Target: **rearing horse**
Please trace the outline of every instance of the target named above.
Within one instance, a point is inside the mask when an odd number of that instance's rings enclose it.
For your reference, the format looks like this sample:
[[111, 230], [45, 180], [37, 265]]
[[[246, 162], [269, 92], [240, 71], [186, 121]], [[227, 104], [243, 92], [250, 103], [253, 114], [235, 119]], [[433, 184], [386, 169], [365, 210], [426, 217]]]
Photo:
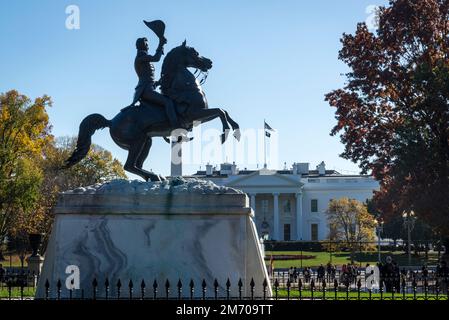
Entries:
[[[161, 137], [165, 138], [172, 135], [173, 130], [178, 128], [171, 128], [165, 112], [160, 106], [148, 104], [144, 102], [141, 106], [126, 108], [115, 116], [112, 120], [108, 120], [99, 114], [93, 114], [86, 117], [80, 125], [76, 149], [66, 162], [66, 167], [71, 167], [83, 159], [87, 154], [90, 148], [92, 135], [99, 129], [109, 127], [111, 136], [115, 143], [122, 148], [129, 151], [128, 156], [124, 169], [141, 177], [146, 180], [157, 181], [166, 180], [162, 176], [154, 174], [142, 168], [151, 148], [153, 137]], [[212, 61], [199, 55], [195, 49], [186, 45], [186, 41], [169, 52], [163, 62], [161, 78], [159, 82], [162, 93], [174, 101], [179, 117], [185, 129], [192, 130], [194, 122], [207, 122], [219, 117], [223, 126], [222, 143], [226, 141], [231, 126], [234, 131], [234, 136], [238, 141], [240, 137], [239, 125], [229, 116], [228, 112], [220, 108], [209, 109], [206, 97], [200, 85], [188, 68], [194, 68], [206, 72], [212, 68]]]

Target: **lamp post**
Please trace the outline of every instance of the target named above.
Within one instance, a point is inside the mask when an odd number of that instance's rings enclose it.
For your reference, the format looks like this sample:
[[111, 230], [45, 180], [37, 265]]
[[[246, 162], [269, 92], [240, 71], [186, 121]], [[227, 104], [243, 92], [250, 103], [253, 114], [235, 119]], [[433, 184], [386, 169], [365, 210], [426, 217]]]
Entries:
[[376, 226], [376, 230], [378, 243], [378, 262], [380, 265], [381, 261], [381, 233], [383, 232], [383, 228], [384, 224], [383, 220], [379, 219], [375, 219]]
[[411, 231], [413, 230], [415, 221], [414, 217], [415, 215], [413, 211], [409, 212], [404, 212], [402, 216], [403, 216], [404, 220], [404, 226], [407, 230], [407, 239], [408, 263], [410, 267], [411, 265]]

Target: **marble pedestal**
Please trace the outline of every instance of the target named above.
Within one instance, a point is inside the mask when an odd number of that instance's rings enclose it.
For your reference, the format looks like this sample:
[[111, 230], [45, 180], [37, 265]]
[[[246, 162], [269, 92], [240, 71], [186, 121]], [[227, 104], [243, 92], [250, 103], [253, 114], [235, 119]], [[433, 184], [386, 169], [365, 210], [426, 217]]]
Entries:
[[[206, 297], [214, 297], [214, 280], [218, 281], [218, 296], [226, 297], [226, 280], [231, 280], [230, 294], [237, 298], [239, 278], [243, 281], [242, 296], [251, 296], [250, 282], [253, 277], [255, 284], [254, 293], [256, 297], [263, 297], [263, 283], [268, 277], [253, 219], [253, 214], [246, 194], [236, 190], [217, 186], [209, 182], [192, 179], [176, 179], [171, 182], [157, 183], [131, 182], [119, 180], [104, 185], [80, 189], [61, 194], [56, 210], [56, 216], [36, 294], [36, 298], [44, 298], [46, 294], [45, 281], [50, 283], [49, 296], [53, 298], [57, 296], [57, 281], [62, 281], [61, 297], [66, 298], [70, 295], [66, 285], [70, 285], [73, 278], [73, 285], [77, 286], [79, 277], [79, 289], [73, 289], [72, 297], [93, 297], [93, 278], [99, 282], [95, 297], [103, 298], [107, 295], [104, 284], [107, 277], [110, 284], [108, 294], [110, 298], [117, 297], [117, 281], [121, 281], [121, 297], [129, 297], [128, 283], [132, 280], [134, 287], [134, 296], [139, 297], [141, 293], [140, 283], [145, 280], [147, 297], [153, 297], [153, 284], [155, 279], [158, 285], [158, 297], [166, 297], [165, 283], [168, 279], [170, 286], [170, 298], [178, 297], [177, 282], [182, 281], [182, 297], [190, 297], [189, 283], [192, 279], [195, 286], [194, 297], [202, 297], [202, 281], [206, 282]], [[267, 287], [267, 296], [271, 296], [271, 289]]]

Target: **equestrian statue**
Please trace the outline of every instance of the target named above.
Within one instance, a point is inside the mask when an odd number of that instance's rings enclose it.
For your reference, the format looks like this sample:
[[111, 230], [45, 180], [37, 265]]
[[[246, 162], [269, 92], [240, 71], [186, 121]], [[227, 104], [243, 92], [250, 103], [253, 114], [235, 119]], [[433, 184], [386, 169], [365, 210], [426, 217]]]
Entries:
[[[87, 154], [90, 148], [92, 136], [96, 130], [108, 127], [113, 141], [120, 147], [128, 151], [128, 157], [124, 166], [125, 170], [141, 177], [147, 181], [164, 181], [164, 177], [150, 172], [143, 169], [143, 164], [148, 156], [152, 143], [152, 138], [160, 137], [169, 142], [168, 137], [178, 137], [178, 142], [189, 141], [185, 133], [192, 130], [194, 122], [204, 123], [219, 118], [222, 124], [223, 132], [221, 136], [222, 144], [226, 141], [228, 134], [232, 127], [235, 139], [240, 140], [240, 134], [239, 125], [231, 118], [226, 110], [219, 108], [209, 108], [205, 94], [201, 86], [207, 77], [207, 73], [212, 67], [212, 61], [200, 55], [193, 47], [189, 47], [185, 41], [179, 46], [171, 50], [166, 56], [163, 62], [159, 81], [155, 81], [153, 62], [158, 62], [164, 53], [163, 47], [167, 42], [164, 36], [165, 30], [165, 24], [159, 20], [149, 22], [143, 21], [159, 38], [159, 44], [154, 55], [148, 55], [149, 45], [147, 38], [139, 38], [136, 42], [137, 55], [134, 63], [134, 67], [139, 79], [132, 104], [124, 108], [112, 119], [108, 120], [99, 114], [92, 114], [86, 117], [80, 124], [76, 149], [65, 163], [65, 167], [70, 167], [81, 161]], [[195, 73], [204, 74], [203, 81], [198, 81]], [[187, 68], [192, 68], [197, 70], [194, 74]], [[155, 90], [160, 86], [160, 92]]]

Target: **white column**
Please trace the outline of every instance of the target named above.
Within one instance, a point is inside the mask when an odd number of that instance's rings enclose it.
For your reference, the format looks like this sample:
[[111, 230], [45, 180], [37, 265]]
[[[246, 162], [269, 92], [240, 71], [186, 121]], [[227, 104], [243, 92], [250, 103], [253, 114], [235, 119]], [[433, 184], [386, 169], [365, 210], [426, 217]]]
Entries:
[[250, 205], [254, 212], [255, 214], [256, 210], [256, 194], [250, 194]]
[[274, 205], [273, 203], [274, 209], [273, 213], [274, 220], [273, 229], [273, 240], [280, 240], [279, 235], [279, 225], [280, 221], [279, 216], [279, 196], [278, 192], [273, 194], [274, 198]]
[[[172, 141], [171, 144], [171, 176], [174, 177], [182, 177], [182, 142], [178, 143], [179, 142]], [[175, 139], [174, 137], [171, 139]]]
[[302, 200], [302, 193], [300, 192], [295, 195], [296, 197], [296, 226], [297, 240], [303, 240], [303, 219]]

